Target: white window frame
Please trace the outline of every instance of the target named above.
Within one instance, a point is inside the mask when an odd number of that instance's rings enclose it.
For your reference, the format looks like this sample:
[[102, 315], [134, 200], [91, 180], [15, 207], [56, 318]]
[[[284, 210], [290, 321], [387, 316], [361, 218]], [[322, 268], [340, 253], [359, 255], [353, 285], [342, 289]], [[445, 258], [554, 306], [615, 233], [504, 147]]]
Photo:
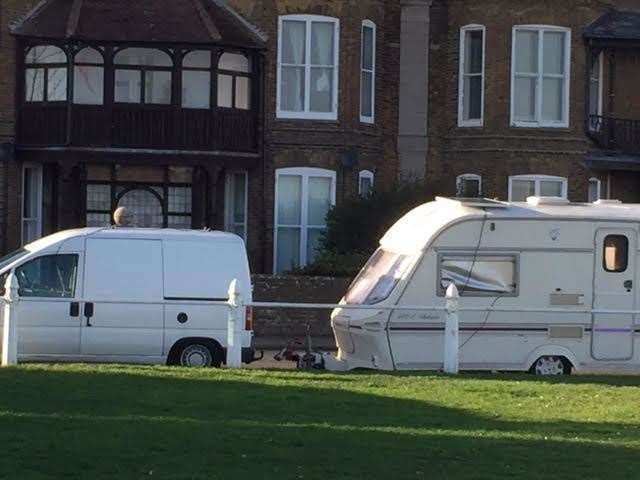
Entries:
[[373, 172], [369, 170], [363, 170], [359, 172], [358, 181], [358, 194], [363, 197], [362, 184], [363, 183], [361, 183], [363, 179], [367, 179], [371, 181], [371, 188], [373, 189], [375, 182], [375, 176]]
[[[308, 188], [309, 178], [314, 177], [331, 178], [331, 189], [330, 200], [333, 207], [336, 203], [336, 172], [332, 170], [308, 167], [291, 167], [287, 168], [276, 169], [276, 174], [274, 204], [274, 236], [273, 259], [273, 273], [277, 274], [278, 252], [278, 231], [280, 227], [298, 227], [301, 229], [300, 236], [300, 267], [304, 267], [308, 264], [307, 257], [308, 228], [326, 228], [326, 224], [322, 225], [312, 225], [308, 224]], [[278, 188], [280, 176], [301, 176], [301, 216], [299, 225], [279, 224], [278, 211], [279, 190]]]
[[482, 193], [482, 177], [477, 174], [460, 174], [456, 179], [456, 194], [460, 191], [460, 187], [462, 182], [469, 180], [478, 182], [478, 197], [481, 198], [483, 194]]
[[[296, 15], [278, 16], [278, 36], [276, 102], [276, 112], [277, 118], [288, 119], [338, 120], [339, 79], [340, 29], [340, 19], [332, 17], [317, 15]], [[304, 108], [303, 112], [294, 112], [281, 109], [282, 49], [283, 21], [306, 21], [305, 72], [305, 85]], [[311, 82], [310, 78], [311, 66], [311, 22], [333, 23], [334, 27], [334, 66], [332, 112], [310, 112], [310, 88]], [[323, 67], [320, 65], [313, 65], [317, 67]], [[291, 65], [301, 67], [303, 65]]]
[[[592, 183], [596, 184], [596, 187], [597, 197], [595, 201], [602, 199], [602, 184], [601, 180], [595, 177], [591, 177], [589, 180], [589, 185], [590, 187]], [[590, 197], [588, 200], [591, 201]]]
[[512, 187], [513, 181], [518, 181], [518, 180], [535, 182], [534, 192], [534, 196], [540, 196], [540, 183], [543, 181], [551, 181], [562, 182], [562, 198], [567, 198], [568, 194], [568, 179], [565, 177], [546, 175], [517, 175], [513, 176], [510, 176], [508, 180], [508, 197], [509, 201], [512, 201]]
[[[376, 89], [376, 77], [377, 33], [377, 29], [376, 25], [373, 21], [366, 19], [368, 20], [363, 20], [361, 28], [361, 50], [360, 73], [360, 88], [361, 92], [360, 97], [360, 121], [363, 123], [367, 123], [371, 124], [375, 123], [375, 101], [376, 97], [375, 93]], [[362, 110], [362, 93], [363, 89], [362, 76], [365, 72], [370, 73], [372, 78], [371, 95], [371, 115], [369, 116], [363, 115]], [[372, 29], [372, 57], [372, 66], [371, 70], [364, 68], [364, 33], [366, 27]]]
[[[511, 125], [515, 127], [536, 128], [568, 128], [570, 124], [570, 102], [571, 80], [572, 32], [570, 28], [547, 25], [518, 25], [513, 27], [512, 32], [511, 86], [511, 105], [510, 109]], [[538, 33], [538, 74], [516, 74], [516, 39], [518, 31], [534, 31]], [[543, 100], [542, 87], [544, 78], [564, 78], [563, 119], [559, 122], [542, 120], [542, 110]], [[532, 121], [515, 120], [515, 83], [516, 77], [536, 78], [536, 92], [535, 101], [536, 119]], [[544, 57], [543, 52], [545, 32], [565, 33], [565, 56], [564, 75], [544, 74], [543, 67]]]
[[[458, 127], [482, 127], [484, 123], [485, 87], [485, 70], [486, 48], [486, 26], [477, 24], [472, 24], [460, 28], [460, 44], [459, 67], [458, 105]], [[464, 81], [466, 76], [475, 76], [478, 74], [465, 74], [464, 67], [466, 58], [465, 43], [465, 38], [466, 34], [475, 31], [481, 31], [483, 36], [482, 49], [481, 91], [481, 114], [480, 119], [476, 119], [464, 120]]]
[[[21, 215], [21, 237], [23, 245], [42, 237], [43, 199], [43, 168], [41, 164], [29, 163], [24, 163], [22, 169], [22, 176]], [[35, 198], [37, 208], [36, 211], [36, 217], [24, 217], [25, 197], [24, 185], [25, 173], [27, 169], [33, 170], [36, 175], [38, 190], [36, 193]], [[30, 222], [36, 224], [36, 239], [27, 240], [25, 237], [26, 230], [24, 225]]]
[[242, 171], [228, 171], [225, 178], [225, 231], [235, 233], [235, 227], [239, 226], [239, 224], [235, 222], [233, 217], [234, 209], [232, 208], [235, 196], [234, 188], [235, 184], [233, 180], [235, 175], [242, 174], [244, 177], [244, 183], [245, 187], [244, 194], [244, 212], [243, 233], [242, 237], [246, 243], [248, 236], [248, 189], [249, 185], [248, 178], [248, 172], [244, 170]]

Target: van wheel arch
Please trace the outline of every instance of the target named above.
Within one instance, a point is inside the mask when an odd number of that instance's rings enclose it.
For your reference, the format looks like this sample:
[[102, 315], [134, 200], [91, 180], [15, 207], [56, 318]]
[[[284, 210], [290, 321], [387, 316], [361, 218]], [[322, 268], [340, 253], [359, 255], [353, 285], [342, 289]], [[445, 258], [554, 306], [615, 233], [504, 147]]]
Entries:
[[533, 372], [537, 361], [542, 357], [559, 357], [565, 366], [565, 370], [571, 373], [578, 371], [578, 364], [577, 359], [573, 353], [565, 347], [559, 346], [544, 346], [533, 351], [528, 358], [524, 370], [529, 372]]
[[203, 337], [185, 337], [175, 342], [171, 348], [167, 357], [167, 365], [180, 365], [180, 356], [184, 349], [191, 345], [205, 345], [211, 352], [213, 361], [212, 366], [218, 368], [222, 365], [224, 358], [224, 349], [217, 341], [211, 338]]

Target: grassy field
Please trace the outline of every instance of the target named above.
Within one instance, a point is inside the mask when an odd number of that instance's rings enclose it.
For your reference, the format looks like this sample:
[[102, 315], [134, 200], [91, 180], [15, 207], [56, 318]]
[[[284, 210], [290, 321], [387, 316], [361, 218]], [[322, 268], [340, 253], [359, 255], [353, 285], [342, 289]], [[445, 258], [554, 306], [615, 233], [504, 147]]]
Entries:
[[462, 376], [455, 378], [434, 374], [337, 374], [284, 371], [227, 371], [107, 366], [30, 366], [0, 370], [0, 479], [301, 479], [549, 479], [640, 479], [640, 377], [573, 377], [561, 380], [539, 380], [529, 376]]

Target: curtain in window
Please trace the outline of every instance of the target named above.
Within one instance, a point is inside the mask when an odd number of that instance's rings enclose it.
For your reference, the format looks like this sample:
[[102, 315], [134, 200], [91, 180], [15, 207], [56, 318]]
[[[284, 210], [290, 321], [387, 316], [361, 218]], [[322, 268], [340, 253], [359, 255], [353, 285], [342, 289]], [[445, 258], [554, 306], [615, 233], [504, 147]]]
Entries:
[[331, 112], [332, 108], [334, 49], [334, 25], [331, 23], [325, 23], [313, 22], [311, 30], [311, 77], [310, 110], [318, 112]]
[[306, 41], [306, 23], [298, 21], [284, 21], [282, 27], [282, 46], [281, 59], [282, 63], [281, 82], [281, 109], [288, 111], [304, 111], [305, 85]]

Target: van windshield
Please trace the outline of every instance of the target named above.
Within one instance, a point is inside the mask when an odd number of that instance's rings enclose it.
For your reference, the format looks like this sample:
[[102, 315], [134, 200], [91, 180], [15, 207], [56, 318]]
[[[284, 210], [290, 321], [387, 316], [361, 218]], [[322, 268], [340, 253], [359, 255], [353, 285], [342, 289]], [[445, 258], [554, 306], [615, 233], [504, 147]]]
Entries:
[[378, 303], [386, 299], [391, 293], [411, 263], [412, 257], [405, 255], [394, 253], [380, 248], [373, 255], [350, 287], [345, 299], [348, 304], [359, 304], [370, 305]]
[[1, 270], [8, 265], [13, 262], [24, 256], [25, 256], [29, 253], [26, 249], [22, 248], [15, 251], [5, 256], [0, 258], [0, 270]]

